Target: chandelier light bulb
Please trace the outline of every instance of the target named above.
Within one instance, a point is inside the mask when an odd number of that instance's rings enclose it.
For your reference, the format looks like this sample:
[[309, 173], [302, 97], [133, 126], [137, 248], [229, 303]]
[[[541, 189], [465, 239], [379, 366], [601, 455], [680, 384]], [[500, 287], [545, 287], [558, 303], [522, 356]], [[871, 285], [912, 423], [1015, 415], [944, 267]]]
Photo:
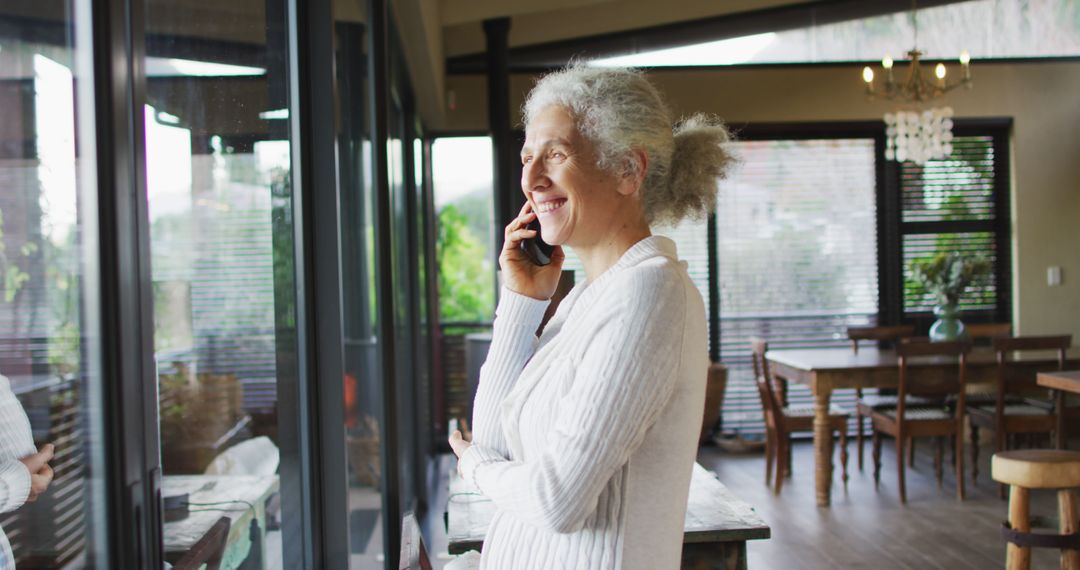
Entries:
[[946, 76], [946, 66], [942, 63], [938, 63], [935, 68], [935, 74], [938, 79], [944, 79]]
[[863, 79], [867, 84], [872, 83], [874, 76], [873, 70], [868, 66], [864, 67], [862, 75]]
[[970, 56], [969, 51], [965, 50], [960, 53], [959, 60], [961, 64], [967, 66], [970, 62]]
[[888, 70], [892, 69], [893, 65], [893, 60], [890, 56], [886, 55], [882, 60], [882, 67]]

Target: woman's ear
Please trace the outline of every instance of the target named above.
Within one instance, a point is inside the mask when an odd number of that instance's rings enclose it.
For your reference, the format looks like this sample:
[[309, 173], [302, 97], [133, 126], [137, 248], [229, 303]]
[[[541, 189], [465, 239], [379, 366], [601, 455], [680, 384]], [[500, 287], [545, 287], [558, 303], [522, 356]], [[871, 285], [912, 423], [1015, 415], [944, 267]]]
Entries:
[[648, 168], [648, 156], [645, 150], [636, 148], [631, 150], [626, 160], [626, 168], [623, 173], [621, 182], [619, 185], [619, 193], [626, 195], [630, 195], [635, 193], [642, 187]]

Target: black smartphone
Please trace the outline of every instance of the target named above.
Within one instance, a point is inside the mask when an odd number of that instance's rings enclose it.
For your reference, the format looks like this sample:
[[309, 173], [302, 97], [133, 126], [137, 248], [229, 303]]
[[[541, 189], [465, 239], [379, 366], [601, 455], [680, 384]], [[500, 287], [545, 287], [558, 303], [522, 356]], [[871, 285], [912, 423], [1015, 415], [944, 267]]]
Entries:
[[539, 266], [547, 266], [550, 262], [554, 247], [541, 239], [541, 225], [538, 220], [534, 220], [527, 225], [526, 228], [537, 232], [537, 237], [524, 239], [519, 243], [519, 247], [529, 258], [533, 263]]

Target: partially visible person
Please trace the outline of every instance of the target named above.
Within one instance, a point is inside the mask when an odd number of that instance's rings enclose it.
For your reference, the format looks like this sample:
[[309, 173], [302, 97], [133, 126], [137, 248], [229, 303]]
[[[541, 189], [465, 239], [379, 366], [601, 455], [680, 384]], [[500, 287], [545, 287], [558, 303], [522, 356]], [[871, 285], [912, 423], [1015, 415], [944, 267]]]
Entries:
[[[39, 451], [34, 445], [28, 418], [21, 404], [12, 391], [8, 379], [0, 374], [0, 512], [6, 513], [18, 509], [26, 503], [33, 502], [46, 491], [53, 478], [53, 470], [48, 464], [53, 457], [55, 447], [51, 444], [44, 444]], [[9, 541], [4, 531], [0, 527], [0, 570], [10, 570], [15, 568], [15, 561]]]

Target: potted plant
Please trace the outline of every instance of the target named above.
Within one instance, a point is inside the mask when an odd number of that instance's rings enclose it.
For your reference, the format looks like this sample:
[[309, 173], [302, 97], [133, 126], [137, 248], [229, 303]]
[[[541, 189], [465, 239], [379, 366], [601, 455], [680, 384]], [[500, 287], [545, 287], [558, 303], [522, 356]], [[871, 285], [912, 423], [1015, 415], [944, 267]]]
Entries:
[[958, 317], [958, 305], [961, 297], [969, 286], [988, 277], [992, 268], [990, 261], [982, 255], [970, 255], [957, 252], [942, 252], [931, 258], [918, 259], [912, 262], [910, 267], [912, 279], [924, 291], [932, 295], [937, 303], [934, 312], [938, 318], [930, 328], [929, 334], [931, 341], [949, 341], [963, 339], [967, 337], [963, 324]]

